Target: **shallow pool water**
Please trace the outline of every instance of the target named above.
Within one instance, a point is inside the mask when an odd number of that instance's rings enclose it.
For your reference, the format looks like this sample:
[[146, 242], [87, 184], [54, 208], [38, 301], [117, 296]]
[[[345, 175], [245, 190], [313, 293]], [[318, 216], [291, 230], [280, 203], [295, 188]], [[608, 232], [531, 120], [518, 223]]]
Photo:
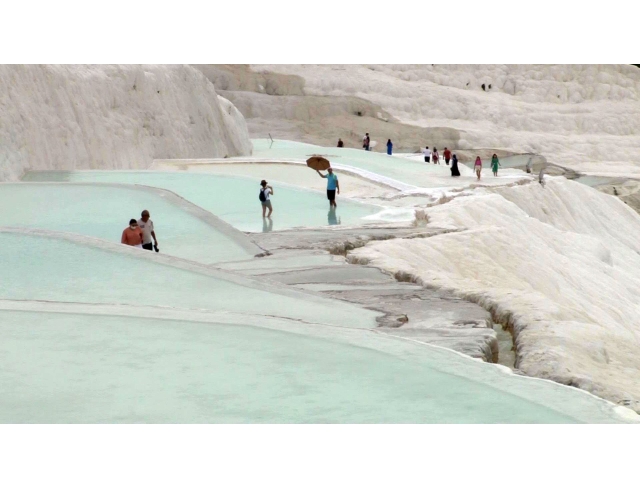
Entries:
[[361, 169], [381, 175], [409, 185], [421, 187], [432, 187], [434, 183], [433, 176], [449, 176], [449, 169], [445, 166], [435, 166], [416, 160], [390, 156], [383, 153], [346, 148], [331, 148], [287, 141], [276, 140], [270, 149], [270, 141], [263, 139], [253, 139], [254, 150], [253, 156], [257, 158], [292, 159], [305, 160], [312, 155], [317, 154], [325, 156], [334, 164], [346, 165]]
[[[525, 423], [624, 422], [611, 405], [579, 390], [517, 376], [494, 366], [376, 329], [381, 313], [312, 292], [355, 288], [341, 284], [359, 276], [372, 280], [381, 272], [367, 267], [351, 268], [325, 255], [301, 253], [283, 262], [276, 257], [248, 260], [251, 252], [192, 208], [191, 203], [248, 232], [341, 224], [360, 225], [382, 208], [340, 198], [338, 212], [329, 212], [325, 194], [285, 185], [276, 186], [273, 220], [262, 220], [256, 179], [209, 174], [147, 171], [30, 172], [24, 180], [57, 182], [1, 185], [0, 191], [0, 226], [21, 227], [26, 230], [0, 229], [0, 421], [6, 423]], [[413, 161], [350, 149], [319, 149], [338, 163], [360, 167], [406, 183], [429, 186], [430, 173], [442, 170]], [[158, 254], [119, 245], [119, 236], [128, 218], [137, 216], [142, 208], [150, 209], [164, 251]], [[276, 141], [279, 157], [303, 158], [317, 152], [315, 146]], [[281, 274], [262, 280], [246, 276], [276, 269], [299, 269], [298, 274]], [[275, 153], [257, 140], [256, 158]], [[307, 292], [280, 283], [302, 283]], [[225, 262], [219, 270], [205, 264]], [[174, 192], [167, 195], [145, 186]]]
[[[372, 335], [357, 346], [347, 340], [331, 339], [251, 326], [58, 313], [46, 315], [31, 312], [0, 311], [0, 355], [3, 365], [0, 371], [0, 423], [452, 423], [557, 423], [618, 421], [614, 414], [598, 401], [582, 393], [542, 382], [527, 384], [521, 378], [505, 375], [488, 366], [446, 352]], [[487, 368], [485, 381], [476, 380], [480, 366]], [[532, 397], [521, 397], [530, 384]], [[574, 409], [565, 405], [567, 400], [576, 402]], [[466, 368], [470, 377], [461, 374]], [[352, 329], [359, 334], [372, 334]]]
[[258, 247], [252, 252], [202, 220], [171, 203], [160, 194], [133, 187], [124, 187], [47, 183], [16, 183], [0, 185], [0, 226], [39, 228], [91, 236], [114, 242], [120, 242], [122, 232], [131, 218], [138, 219], [143, 208], [149, 210], [154, 223], [160, 249], [164, 253], [208, 264], [249, 259], [260, 251]]
[[129, 248], [121, 252], [111, 251], [79, 244], [56, 238], [47, 238], [0, 232], [0, 299], [17, 300], [35, 300], [51, 302], [117, 304], [136, 306], [148, 306], [243, 313], [258, 319], [260, 315], [285, 317], [294, 320], [350, 327], [375, 327], [378, 314], [344, 302], [294, 292], [281, 286], [253, 281], [222, 272], [210, 271], [209, 275], [171, 265], [156, 255], [143, 259], [136, 256], [147, 251]]
[[373, 215], [381, 211], [381, 207], [339, 198], [337, 211], [330, 211], [326, 194], [284, 185], [275, 186], [272, 201], [274, 211], [271, 220], [263, 220], [261, 204], [259, 200], [259, 181], [248, 178], [197, 173], [158, 172], [150, 171], [78, 171], [76, 172], [33, 172], [26, 175], [23, 181], [51, 181], [117, 183], [145, 185], [165, 189], [173, 192], [217, 216], [240, 230], [248, 232], [266, 232], [301, 227], [312, 227], [338, 225], [355, 225], [368, 223], [361, 218]]

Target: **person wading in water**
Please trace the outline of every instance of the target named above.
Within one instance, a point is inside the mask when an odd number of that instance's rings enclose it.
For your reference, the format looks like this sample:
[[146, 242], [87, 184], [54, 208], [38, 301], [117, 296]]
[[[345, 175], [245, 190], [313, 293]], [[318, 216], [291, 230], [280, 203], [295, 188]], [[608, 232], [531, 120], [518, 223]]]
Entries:
[[340, 194], [340, 189], [337, 175], [334, 174], [332, 168], [327, 168], [328, 173], [326, 175], [322, 174], [318, 169], [317, 172], [321, 177], [327, 179], [327, 197], [330, 202], [330, 207], [336, 208], [337, 206], [335, 199], [337, 190], [337, 194]]

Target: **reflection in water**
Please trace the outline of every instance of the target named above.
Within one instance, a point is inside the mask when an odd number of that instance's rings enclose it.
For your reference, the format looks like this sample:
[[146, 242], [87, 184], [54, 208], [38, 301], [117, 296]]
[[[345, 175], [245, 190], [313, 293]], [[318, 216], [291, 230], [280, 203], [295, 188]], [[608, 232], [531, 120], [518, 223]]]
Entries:
[[263, 217], [263, 227], [262, 232], [265, 233], [271, 232], [273, 229], [273, 221], [270, 217], [266, 218]]
[[328, 225], [340, 225], [341, 223], [339, 218], [336, 214], [336, 209], [332, 207], [329, 211], [328, 216]]

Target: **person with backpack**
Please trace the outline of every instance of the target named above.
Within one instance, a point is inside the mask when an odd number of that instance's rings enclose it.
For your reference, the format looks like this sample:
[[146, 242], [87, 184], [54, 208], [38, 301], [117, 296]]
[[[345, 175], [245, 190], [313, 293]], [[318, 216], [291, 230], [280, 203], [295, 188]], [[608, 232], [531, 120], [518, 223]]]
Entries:
[[388, 155], [392, 155], [393, 144], [391, 140], [389, 138], [388, 141], [386, 145], [387, 147], [387, 153]]
[[501, 167], [497, 154], [493, 154], [491, 162], [492, 171], [495, 178], [496, 177], [498, 173], [498, 168]]
[[[263, 218], [270, 218], [273, 210], [271, 205], [270, 196], [274, 194], [273, 187], [267, 184], [266, 180], [262, 180], [260, 184], [261, 184], [261, 188], [259, 194], [259, 199], [262, 205], [262, 214]], [[268, 214], [266, 214], [266, 209], [270, 210]]]
[[443, 153], [443, 154], [446, 165], [449, 165], [451, 158], [451, 152], [446, 146]]

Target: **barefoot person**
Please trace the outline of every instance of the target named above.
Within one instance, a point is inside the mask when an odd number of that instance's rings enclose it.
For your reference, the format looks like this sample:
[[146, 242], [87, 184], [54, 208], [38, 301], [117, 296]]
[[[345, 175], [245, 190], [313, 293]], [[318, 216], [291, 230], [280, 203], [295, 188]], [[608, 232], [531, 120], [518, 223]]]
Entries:
[[456, 154], [453, 154], [453, 156], [451, 164], [451, 173], [452, 177], [459, 177], [460, 175], [459, 169], [458, 166], [458, 160]]
[[131, 219], [128, 227], [124, 229], [121, 239], [121, 243], [127, 245], [142, 249], [143, 235], [142, 230], [138, 227], [138, 223], [135, 219]]
[[451, 152], [446, 146], [443, 153], [443, 154], [446, 165], [448, 166], [450, 162], [451, 158]]
[[330, 166], [327, 170], [328, 172], [325, 176], [317, 169], [317, 173], [323, 178], [327, 179], [327, 197], [330, 202], [330, 207], [338, 207], [335, 201], [336, 193], [340, 194], [339, 184], [337, 175], [334, 174], [332, 169]]
[[439, 155], [438, 151], [436, 147], [433, 148], [432, 156], [432, 160], [433, 164], [439, 164]]
[[[261, 187], [259, 195], [259, 200], [261, 201], [262, 209], [262, 218], [270, 218], [273, 210], [271, 205], [270, 196], [274, 194], [273, 189], [270, 185], [268, 185], [266, 180], [261, 180]], [[267, 209], [270, 211], [266, 214]]]
[[477, 156], [475, 161], [474, 168], [477, 177], [478, 182], [481, 178], [482, 164], [482, 162], [479, 156]]
[[141, 218], [137, 221], [138, 227], [142, 230], [143, 238], [142, 248], [152, 251], [155, 245], [156, 251], [158, 248], [158, 242], [154, 230], [154, 226], [153, 221], [150, 220], [150, 214], [148, 210], [143, 210], [141, 214]]
[[424, 160], [427, 163], [429, 163], [431, 158], [431, 153], [432, 153], [428, 146], [426, 146], [426, 148], [421, 152], [423, 152]]
[[496, 177], [498, 173], [498, 168], [501, 167], [497, 154], [493, 154], [491, 162], [492, 171], [495, 178]]

